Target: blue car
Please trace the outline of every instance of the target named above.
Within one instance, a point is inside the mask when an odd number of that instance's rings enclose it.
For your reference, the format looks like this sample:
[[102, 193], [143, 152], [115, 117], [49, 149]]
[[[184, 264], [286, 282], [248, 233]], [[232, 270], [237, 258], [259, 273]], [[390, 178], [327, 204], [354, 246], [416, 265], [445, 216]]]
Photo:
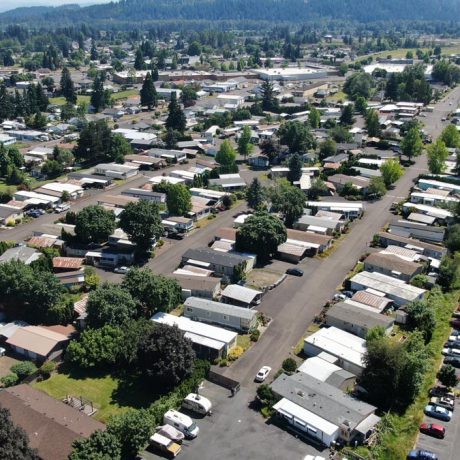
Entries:
[[446, 421], [450, 421], [452, 417], [452, 411], [449, 410], [443, 407], [441, 407], [436, 405], [430, 404], [425, 407], [424, 412], [427, 415], [440, 420]]
[[424, 450], [413, 450], [408, 454], [407, 459], [414, 460], [438, 460], [438, 459], [437, 455], [432, 452]]

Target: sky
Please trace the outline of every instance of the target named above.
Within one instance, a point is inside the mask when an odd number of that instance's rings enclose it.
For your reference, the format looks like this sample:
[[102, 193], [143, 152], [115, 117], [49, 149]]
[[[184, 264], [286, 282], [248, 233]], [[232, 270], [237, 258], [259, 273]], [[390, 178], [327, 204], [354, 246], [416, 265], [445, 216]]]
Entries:
[[112, 0], [0, 0], [0, 12], [2, 12], [20, 7], [37, 6], [56, 6], [68, 4], [75, 4], [77, 3], [81, 5], [90, 4], [103, 3], [107, 3]]

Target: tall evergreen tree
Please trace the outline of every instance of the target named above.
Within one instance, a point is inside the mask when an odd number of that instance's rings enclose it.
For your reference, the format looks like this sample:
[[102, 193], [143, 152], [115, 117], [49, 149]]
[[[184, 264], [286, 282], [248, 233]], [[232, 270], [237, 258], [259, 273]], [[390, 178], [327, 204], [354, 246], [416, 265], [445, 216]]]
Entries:
[[141, 49], [139, 47], [136, 52], [134, 67], [137, 70], [143, 70], [144, 68], [144, 57]]
[[278, 106], [278, 102], [275, 97], [274, 92], [274, 88], [272, 83], [268, 81], [264, 81], [261, 88], [262, 92], [262, 106], [263, 110], [271, 111]]
[[157, 92], [150, 72], [148, 72], [144, 81], [142, 87], [140, 91], [140, 98], [142, 106], [147, 106], [149, 110], [156, 106], [157, 102]]
[[108, 93], [104, 89], [105, 73], [98, 73], [94, 80], [90, 102], [96, 112], [104, 109], [108, 105], [109, 99]]
[[75, 90], [74, 84], [71, 78], [70, 72], [68, 68], [64, 67], [62, 71], [60, 82], [61, 92], [62, 96], [66, 99], [66, 102], [76, 105], [77, 101], [77, 96]]
[[182, 132], [186, 129], [186, 119], [184, 114], [177, 100], [176, 92], [172, 92], [171, 96], [171, 100], [169, 104], [168, 109], [169, 113], [166, 122], [166, 128], [168, 129], [170, 128]]
[[302, 175], [302, 168], [303, 164], [301, 159], [299, 155], [295, 154], [290, 157], [289, 162], [289, 171], [287, 177], [287, 179], [291, 182], [299, 181]]

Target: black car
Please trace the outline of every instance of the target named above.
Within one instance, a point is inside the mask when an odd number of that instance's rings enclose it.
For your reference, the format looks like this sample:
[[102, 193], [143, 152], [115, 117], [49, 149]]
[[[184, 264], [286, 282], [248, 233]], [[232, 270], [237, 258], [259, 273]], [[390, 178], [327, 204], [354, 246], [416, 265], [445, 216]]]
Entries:
[[300, 277], [303, 276], [304, 272], [300, 269], [295, 268], [291, 268], [286, 270], [286, 274]]
[[454, 367], [460, 368], [460, 358], [456, 357], [449, 357], [449, 356], [444, 359], [444, 364], [449, 364], [453, 366]]

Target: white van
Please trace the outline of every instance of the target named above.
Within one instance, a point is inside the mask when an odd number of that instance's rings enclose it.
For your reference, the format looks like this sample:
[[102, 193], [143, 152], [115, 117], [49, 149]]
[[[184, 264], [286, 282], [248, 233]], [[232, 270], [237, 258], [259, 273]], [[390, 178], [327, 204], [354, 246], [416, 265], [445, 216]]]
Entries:
[[206, 415], [210, 412], [212, 408], [212, 404], [209, 399], [195, 393], [191, 393], [187, 395], [182, 404], [183, 408], [197, 413], [201, 415]]
[[183, 433], [188, 439], [194, 438], [199, 434], [199, 428], [193, 420], [188, 416], [176, 410], [170, 409], [164, 414], [163, 423], [170, 425], [174, 427]]

